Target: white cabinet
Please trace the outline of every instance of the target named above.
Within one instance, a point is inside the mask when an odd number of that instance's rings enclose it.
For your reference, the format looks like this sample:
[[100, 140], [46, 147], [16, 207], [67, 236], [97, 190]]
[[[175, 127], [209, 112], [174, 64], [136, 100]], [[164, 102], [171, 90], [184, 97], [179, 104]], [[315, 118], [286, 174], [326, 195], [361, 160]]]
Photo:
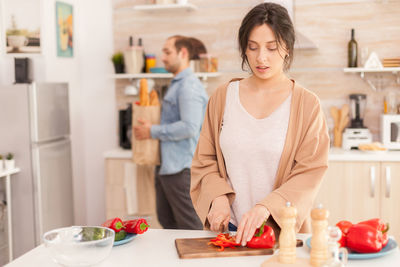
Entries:
[[389, 232], [391, 235], [395, 235], [397, 241], [400, 241], [400, 162], [386, 162], [381, 164], [380, 194], [381, 206], [381, 216], [383, 220], [389, 222], [390, 226]]
[[155, 192], [154, 179], [154, 167], [148, 166], [138, 166], [129, 159], [112, 159], [108, 158], [106, 161], [106, 178], [105, 182], [106, 200], [106, 215], [107, 219], [117, 217], [124, 219], [127, 219], [131, 217], [143, 217], [151, 221], [150, 224], [153, 228], [160, 228], [156, 216]]

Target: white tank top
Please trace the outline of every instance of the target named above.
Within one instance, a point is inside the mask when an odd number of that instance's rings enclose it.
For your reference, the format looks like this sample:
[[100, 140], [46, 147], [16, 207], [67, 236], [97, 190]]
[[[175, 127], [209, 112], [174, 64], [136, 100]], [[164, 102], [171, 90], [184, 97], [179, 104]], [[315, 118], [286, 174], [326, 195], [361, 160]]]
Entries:
[[239, 94], [239, 81], [235, 81], [230, 83], [227, 89], [226, 104], [224, 113], [222, 130], [220, 136], [220, 144], [227, 171], [228, 179], [236, 194], [235, 199], [231, 207], [231, 221], [234, 225], [238, 226], [243, 215], [247, 212], [270, 193], [272, 192], [279, 163], [285, 142], [289, 120], [292, 93], [271, 115], [262, 119], [256, 119], [245, 110], [240, 101]]

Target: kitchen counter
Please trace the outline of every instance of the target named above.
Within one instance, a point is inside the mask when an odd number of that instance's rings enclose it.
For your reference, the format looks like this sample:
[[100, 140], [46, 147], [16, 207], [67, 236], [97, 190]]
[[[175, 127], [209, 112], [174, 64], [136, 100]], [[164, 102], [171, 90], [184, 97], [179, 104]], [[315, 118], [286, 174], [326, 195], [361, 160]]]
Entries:
[[[388, 151], [368, 152], [356, 150], [347, 151], [342, 149], [334, 147], [330, 149], [329, 156], [329, 161], [380, 161], [400, 162], [400, 151]], [[109, 159], [132, 159], [132, 150], [127, 150], [120, 148], [116, 149], [112, 150], [103, 153], [104, 158]]]
[[[174, 242], [175, 238], [188, 238], [214, 236], [216, 234], [208, 231], [151, 229], [144, 234], [137, 236], [129, 243], [119, 246], [113, 248], [108, 258], [96, 266], [100, 267], [121, 266], [169, 266], [173, 267], [180, 266], [196, 267], [213, 266], [228, 266], [232, 267], [237, 266], [260, 266], [269, 256], [251, 256], [231, 257], [192, 259], [179, 259], [176, 250]], [[58, 265], [51, 260], [44, 246], [40, 245], [12, 262], [5, 266], [12, 267], [39, 266], [42, 267], [58, 267]], [[365, 260], [352, 260], [348, 262], [347, 266], [352, 267], [361, 266], [365, 267], [382, 266], [388, 267], [393, 266], [399, 266], [400, 260], [400, 250], [398, 249], [394, 252], [381, 258]], [[297, 256], [302, 257], [309, 258], [309, 249], [306, 247], [297, 248]], [[304, 240], [310, 235], [300, 234], [297, 236]]]
[[106, 159], [131, 159], [132, 157], [132, 150], [119, 148], [116, 148], [116, 149], [104, 152], [102, 156]]
[[400, 162], [400, 151], [372, 151], [368, 152], [366, 151], [354, 150], [348, 151], [338, 148], [331, 148], [329, 154], [329, 161], [368, 161], [391, 162]]

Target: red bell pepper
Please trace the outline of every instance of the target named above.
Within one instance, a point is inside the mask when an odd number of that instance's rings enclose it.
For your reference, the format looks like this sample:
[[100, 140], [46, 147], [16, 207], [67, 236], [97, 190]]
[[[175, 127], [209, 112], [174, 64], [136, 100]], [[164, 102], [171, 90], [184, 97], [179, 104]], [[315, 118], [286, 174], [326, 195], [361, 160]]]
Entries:
[[223, 251], [226, 247], [233, 248], [240, 245], [241, 244], [236, 243], [235, 238], [231, 236], [227, 233], [225, 234], [221, 233], [220, 235], [219, 233], [215, 239], [211, 239], [209, 243], [208, 241], [209, 246], [211, 244], [215, 246], [219, 246], [220, 248], [217, 250], [219, 251]]
[[149, 227], [146, 220], [144, 219], [137, 219], [136, 220], [132, 220], [124, 221], [122, 225], [126, 228], [124, 229], [127, 233], [142, 234], [147, 231], [147, 230]]
[[247, 247], [252, 248], [271, 248], [274, 246], [275, 242], [275, 235], [273, 229], [269, 226], [265, 224], [267, 222], [264, 222], [259, 229], [257, 229], [252, 239], [248, 242], [247, 243]]
[[382, 220], [378, 218], [374, 218], [366, 221], [359, 222], [358, 224], [362, 224], [371, 226], [375, 229], [382, 232], [382, 244], [384, 248], [388, 242], [388, 237], [387, 233], [389, 229], [389, 224], [387, 223], [385, 224]]
[[376, 229], [369, 225], [365, 224], [356, 224], [351, 226], [348, 232], [346, 241], [347, 247], [357, 252], [362, 253], [374, 253], [379, 252], [382, 248], [382, 232]]
[[121, 219], [117, 217], [116, 218], [110, 219], [103, 223], [102, 225], [103, 227], [107, 227], [113, 230], [117, 233], [121, 231], [123, 228], [123, 224]]
[[341, 230], [342, 234], [341, 238], [338, 242], [340, 245], [340, 247], [346, 247], [346, 244], [347, 234], [350, 228], [353, 224], [349, 221], [343, 220], [339, 222], [335, 225]]

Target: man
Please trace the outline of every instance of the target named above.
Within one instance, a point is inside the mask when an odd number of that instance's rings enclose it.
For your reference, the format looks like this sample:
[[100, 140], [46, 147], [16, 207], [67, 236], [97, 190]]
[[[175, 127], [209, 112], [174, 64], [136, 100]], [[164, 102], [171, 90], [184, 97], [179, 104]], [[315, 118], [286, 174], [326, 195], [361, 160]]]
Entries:
[[167, 71], [173, 73], [174, 77], [168, 90], [163, 100], [160, 125], [152, 125], [147, 121], [139, 120], [140, 125], [134, 127], [135, 137], [139, 140], [151, 138], [160, 139], [161, 153], [161, 166], [156, 168], [156, 178], [155, 176], [157, 214], [160, 224], [167, 229], [202, 229], [202, 224], [195, 211], [190, 196], [190, 169], [192, 158], [196, 148], [206, 108], [208, 97], [204, 88], [200, 81], [189, 68], [189, 61], [192, 55], [192, 45], [190, 39], [182, 36], [172, 36], [164, 43], [162, 60]]

